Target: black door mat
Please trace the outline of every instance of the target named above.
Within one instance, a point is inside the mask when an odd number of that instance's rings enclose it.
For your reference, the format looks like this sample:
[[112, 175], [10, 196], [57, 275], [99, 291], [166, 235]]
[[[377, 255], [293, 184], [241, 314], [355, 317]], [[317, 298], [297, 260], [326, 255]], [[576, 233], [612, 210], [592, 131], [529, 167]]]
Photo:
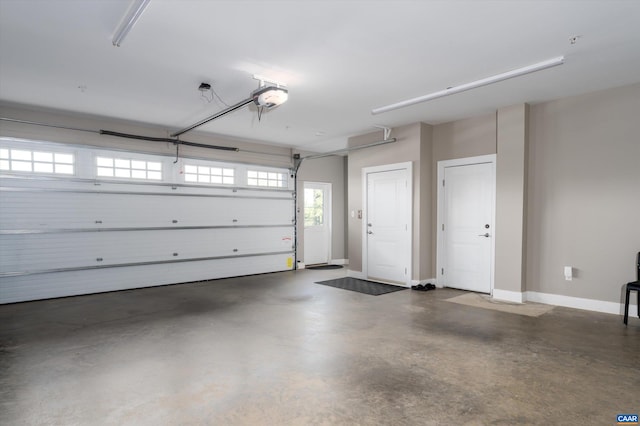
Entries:
[[342, 265], [326, 264], [328, 265], [321, 265], [311, 266], [305, 267], [305, 269], [316, 270], [324, 270], [341, 269], [342, 267]]
[[363, 280], [350, 277], [345, 277], [343, 278], [335, 279], [318, 282], [315, 283], [338, 288], [357, 292], [375, 296], [388, 293], [403, 290], [407, 288], [398, 286]]

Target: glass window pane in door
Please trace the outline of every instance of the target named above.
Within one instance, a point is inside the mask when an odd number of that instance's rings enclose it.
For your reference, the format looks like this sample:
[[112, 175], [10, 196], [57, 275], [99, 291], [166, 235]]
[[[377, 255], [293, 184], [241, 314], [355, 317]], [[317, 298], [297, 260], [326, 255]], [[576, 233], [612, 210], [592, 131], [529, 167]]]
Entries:
[[304, 188], [304, 226], [316, 226], [324, 224], [324, 214], [323, 210], [324, 206], [323, 193], [322, 189], [308, 188]]

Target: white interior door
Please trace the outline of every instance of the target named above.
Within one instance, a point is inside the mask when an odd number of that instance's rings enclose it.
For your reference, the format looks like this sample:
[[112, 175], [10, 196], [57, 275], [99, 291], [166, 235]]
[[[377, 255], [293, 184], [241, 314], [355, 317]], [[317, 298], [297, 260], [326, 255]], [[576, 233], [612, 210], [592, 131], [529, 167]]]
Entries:
[[441, 204], [440, 243], [439, 281], [444, 286], [485, 293], [491, 293], [492, 287], [494, 215], [495, 170], [493, 161], [480, 163], [445, 166], [442, 171]]
[[331, 183], [304, 182], [304, 192], [303, 196], [304, 208], [304, 261], [307, 265], [328, 263], [330, 259], [331, 235]]
[[411, 197], [410, 186], [411, 176], [410, 169], [403, 168], [389, 171], [373, 171], [366, 173], [366, 214], [365, 218], [366, 258], [366, 278], [374, 280], [406, 284], [410, 283], [411, 257]]

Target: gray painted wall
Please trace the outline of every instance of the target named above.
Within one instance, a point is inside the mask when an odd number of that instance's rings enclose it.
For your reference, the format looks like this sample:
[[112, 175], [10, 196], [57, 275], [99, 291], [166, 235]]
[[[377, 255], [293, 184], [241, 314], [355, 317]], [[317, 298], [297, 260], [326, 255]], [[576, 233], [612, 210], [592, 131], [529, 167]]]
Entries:
[[421, 122], [420, 135], [421, 139], [420, 144], [420, 177], [421, 185], [419, 205], [419, 227], [420, 271], [418, 276], [420, 280], [435, 280], [435, 253], [432, 257], [432, 241], [435, 241], [437, 235], [434, 226], [437, 214], [432, 205], [436, 206], [432, 201], [437, 195], [434, 184], [436, 177], [432, 175], [429, 165], [433, 164], [433, 154], [434, 150], [433, 139], [434, 127]]
[[[478, 156], [496, 153], [496, 113], [481, 116], [433, 126], [433, 152], [430, 164], [432, 180], [431, 189], [431, 220], [432, 237], [430, 243], [430, 254], [433, 267], [435, 270], [437, 249], [437, 165], [439, 161]], [[435, 277], [434, 269], [431, 277]]]
[[[504, 220], [524, 221], [526, 228], [520, 232], [513, 251], [524, 254], [515, 270], [509, 271], [508, 263], [496, 261], [496, 275], [517, 277], [510, 284], [506, 278], [499, 288], [514, 291], [529, 291], [619, 303], [623, 301], [622, 285], [635, 278], [634, 259], [640, 248], [640, 122], [637, 117], [640, 110], [640, 84], [627, 86], [530, 106], [528, 124], [528, 152], [516, 152], [518, 158], [528, 158], [525, 164], [517, 167], [515, 172], [524, 171], [524, 214], [516, 212], [514, 218], [504, 217], [505, 211], [496, 214]], [[436, 161], [495, 153], [504, 168], [504, 156], [510, 155], [504, 148], [496, 150], [498, 113], [434, 126], [432, 176], [436, 175]], [[574, 281], [564, 281], [563, 266], [574, 266]], [[517, 133], [527, 125], [524, 118], [513, 122]], [[432, 202], [434, 237], [436, 226], [435, 217], [437, 199], [434, 194]], [[505, 196], [505, 187], [499, 187], [497, 197]], [[431, 252], [435, 259], [436, 241], [433, 237]], [[436, 190], [433, 177], [433, 195]], [[517, 282], [523, 273], [525, 279]]]
[[[496, 180], [496, 222], [494, 231], [495, 243], [495, 266], [494, 289], [505, 290], [520, 293], [526, 290], [524, 275], [525, 267], [526, 193], [528, 129], [527, 129], [529, 106], [524, 104], [499, 109], [497, 113], [497, 147]], [[494, 297], [498, 297], [494, 292]]]
[[[527, 263], [527, 290], [532, 291], [614, 302], [623, 302], [622, 285], [635, 278], [634, 260], [640, 247], [640, 84], [628, 86], [554, 101], [532, 106], [530, 112], [528, 194]], [[564, 265], [576, 267], [573, 281], [564, 281], [563, 270]]]
[[[430, 278], [430, 254], [421, 252], [421, 247], [428, 245], [423, 240], [430, 237], [431, 210], [424, 207], [429, 203], [421, 199], [426, 196], [428, 201], [430, 195], [428, 189], [431, 185], [431, 174], [423, 169], [421, 158], [429, 158], [431, 149], [431, 127], [421, 122], [393, 129], [391, 137], [397, 138], [397, 142], [350, 152], [348, 166], [348, 241], [349, 269], [358, 272], [362, 272], [362, 220], [357, 218], [357, 212], [364, 209], [363, 204], [362, 168], [368, 167], [413, 161], [413, 235], [412, 239], [413, 255], [413, 262], [412, 280], [421, 280]], [[379, 141], [383, 139], [381, 132], [367, 134], [350, 138], [349, 143], [350, 147], [358, 146]], [[351, 212], [355, 212], [355, 217], [351, 217]]]

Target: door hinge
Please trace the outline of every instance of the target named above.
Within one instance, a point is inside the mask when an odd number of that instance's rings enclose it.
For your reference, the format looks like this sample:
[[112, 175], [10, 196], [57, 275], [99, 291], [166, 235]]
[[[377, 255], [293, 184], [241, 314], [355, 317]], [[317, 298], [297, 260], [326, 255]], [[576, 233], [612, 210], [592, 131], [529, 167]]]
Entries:
[[445, 185], [445, 181], [443, 178], [442, 183], [443, 188]]
[[443, 223], [442, 225], [442, 231], [446, 230], [445, 229], [445, 225]]
[[405, 266], [405, 269], [404, 274], [407, 275], [407, 269]]
[[444, 275], [444, 268], [441, 268], [441, 275]]

